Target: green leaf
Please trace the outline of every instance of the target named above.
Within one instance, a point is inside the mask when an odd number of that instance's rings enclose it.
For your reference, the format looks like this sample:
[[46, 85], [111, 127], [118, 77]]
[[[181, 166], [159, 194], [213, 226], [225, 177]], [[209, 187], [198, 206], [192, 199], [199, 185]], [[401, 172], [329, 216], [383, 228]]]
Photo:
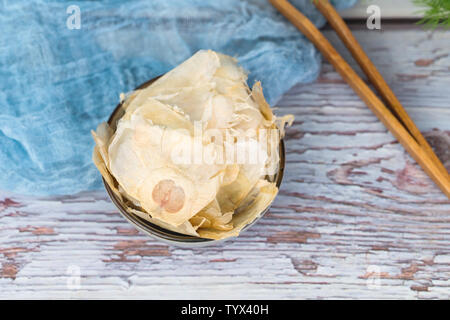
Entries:
[[425, 16], [416, 24], [424, 24], [433, 29], [439, 26], [450, 27], [450, 0], [413, 0], [414, 4], [423, 8], [419, 11]]

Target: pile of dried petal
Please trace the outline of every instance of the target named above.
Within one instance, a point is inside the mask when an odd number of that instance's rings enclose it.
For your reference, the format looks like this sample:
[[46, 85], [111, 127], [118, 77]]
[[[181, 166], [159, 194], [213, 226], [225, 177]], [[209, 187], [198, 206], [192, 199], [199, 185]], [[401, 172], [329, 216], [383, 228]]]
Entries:
[[291, 116], [276, 118], [265, 99], [259, 81], [250, 90], [246, 83], [247, 75], [232, 57], [203, 49], [146, 88], [130, 93], [123, 101], [124, 114], [117, 123], [115, 131], [105, 123], [100, 124], [96, 132], [92, 132], [96, 144], [93, 157], [95, 163], [105, 180], [118, 197], [122, 200], [130, 212], [166, 229], [203, 238], [220, 239], [238, 235], [240, 230], [257, 218], [276, 196], [278, 189], [272, 180], [279, 163], [279, 145], [285, 123], [293, 121]]

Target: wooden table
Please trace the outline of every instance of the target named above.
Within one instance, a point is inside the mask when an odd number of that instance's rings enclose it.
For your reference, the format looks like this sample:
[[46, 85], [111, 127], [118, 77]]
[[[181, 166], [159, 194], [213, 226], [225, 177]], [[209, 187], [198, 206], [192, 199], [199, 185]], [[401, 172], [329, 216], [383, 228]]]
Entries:
[[[325, 64], [319, 80], [313, 84], [296, 86], [287, 93], [278, 105], [280, 114], [293, 113], [297, 119], [287, 133], [287, 166], [283, 185], [270, 213], [238, 238], [218, 246], [190, 250], [169, 246], [139, 233], [120, 216], [104, 191], [88, 192], [72, 196], [48, 198], [32, 198], [0, 192], [0, 298], [173, 298], [182, 299], [211, 298], [234, 299], [345, 298], [450, 298], [450, 203], [329, 65]], [[439, 31], [431, 32], [406, 24], [382, 24], [383, 31], [369, 31], [359, 22], [352, 26], [356, 36], [445, 164], [450, 170], [450, 32]], [[325, 30], [327, 37], [351, 60], [331, 30]]]

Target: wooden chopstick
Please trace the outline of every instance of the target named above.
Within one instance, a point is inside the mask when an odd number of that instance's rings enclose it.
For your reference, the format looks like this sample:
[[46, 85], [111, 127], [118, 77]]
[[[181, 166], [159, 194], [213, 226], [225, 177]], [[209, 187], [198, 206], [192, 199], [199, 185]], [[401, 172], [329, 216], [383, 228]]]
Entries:
[[409, 132], [350, 66], [340, 55], [331, 44], [315, 26], [312, 22], [286, 0], [269, 0], [273, 5], [316, 46], [326, 59], [334, 66], [337, 71], [389, 130], [430, 177], [448, 198], [450, 198], [450, 182], [448, 178], [448, 174], [444, 175], [441, 169], [429, 155]]
[[407, 128], [410, 133], [428, 154], [430, 158], [434, 161], [437, 167], [441, 170], [443, 175], [449, 179], [448, 173], [445, 167], [436, 155], [417, 127], [407, 113], [396, 96], [386, 82], [375, 66], [364, 51], [350, 30], [345, 22], [335, 9], [333, 5], [327, 0], [313, 0], [314, 4], [325, 17], [334, 30], [335, 30], [339, 37], [350, 52], [370, 81], [384, 100], [387, 105], [403, 125]]

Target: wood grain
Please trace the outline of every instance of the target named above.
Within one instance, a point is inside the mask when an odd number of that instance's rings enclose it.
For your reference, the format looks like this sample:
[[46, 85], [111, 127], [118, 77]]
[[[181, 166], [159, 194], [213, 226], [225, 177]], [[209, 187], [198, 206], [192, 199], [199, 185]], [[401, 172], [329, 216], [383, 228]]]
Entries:
[[[429, 144], [403, 107], [398, 99], [377, 69], [373, 63], [369, 58], [344, 21], [339, 15], [328, 0], [319, 0], [313, 2], [319, 10], [326, 18], [328, 22], [333, 28], [346, 47], [351, 52], [353, 58], [375, 88], [377, 93], [382, 97], [386, 106], [393, 114], [417, 142], [424, 152], [436, 166], [445, 181], [450, 189], [450, 182], [448, 172], [434, 152]], [[450, 192], [446, 195], [450, 198]]]
[[[276, 8], [313, 43], [322, 54], [334, 67], [342, 77], [378, 118], [389, 130], [450, 200], [450, 181], [447, 172], [426, 142], [423, 138], [419, 140], [414, 139], [403, 124], [394, 115], [367, 84], [363, 81], [335, 49], [331, 44], [309, 19], [298, 10], [287, 0], [270, 0], [271, 4]], [[333, 7], [330, 5], [326, 7], [327, 1], [321, 1], [317, 5], [323, 11], [328, 10], [327, 19], [332, 20], [339, 17], [337, 13], [332, 14]], [[411, 119], [409, 123], [412, 128], [416, 128]], [[371, 73], [369, 76], [371, 81], [376, 74]], [[378, 87], [379, 81], [372, 81]], [[418, 144], [422, 141], [425, 147]], [[414, 130], [421, 136], [419, 130]], [[340, 30], [338, 35], [343, 36]], [[389, 88], [386, 84], [383, 88]], [[403, 116], [408, 114], [404, 111]], [[342, 27], [345, 26], [342, 20]], [[401, 106], [396, 109], [403, 109]], [[359, 50], [360, 55], [363, 50]], [[356, 61], [361, 61], [357, 57]], [[371, 60], [366, 58], [366, 62]], [[366, 67], [362, 69], [366, 72]]]
[[[450, 203], [433, 184], [364, 104], [343, 81], [330, 65], [325, 64], [319, 80], [315, 84], [293, 87], [278, 104], [278, 114], [293, 113], [297, 117], [293, 127], [288, 130], [286, 175], [281, 190], [269, 214], [238, 238], [218, 246], [196, 249], [182, 249], [168, 246], [139, 233], [120, 216], [103, 191], [85, 193], [72, 196], [45, 198], [27, 197], [0, 192], [0, 298], [179, 298], [184, 299], [207, 298], [242, 299], [277, 298], [389, 298], [450, 299]], [[425, 32], [418, 28], [383, 25], [383, 32], [357, 29], [354, 34], [385, 78], [445, 165], [450, 169], [450, 56], [450, 33], [441, 31]], [[336, 39], [335, 33], [326, 31], [326, 35], [347, 61], [351, 59]], [[72, 287], [70, 281], [78, 267], [81, 275], [80, 288]]]

